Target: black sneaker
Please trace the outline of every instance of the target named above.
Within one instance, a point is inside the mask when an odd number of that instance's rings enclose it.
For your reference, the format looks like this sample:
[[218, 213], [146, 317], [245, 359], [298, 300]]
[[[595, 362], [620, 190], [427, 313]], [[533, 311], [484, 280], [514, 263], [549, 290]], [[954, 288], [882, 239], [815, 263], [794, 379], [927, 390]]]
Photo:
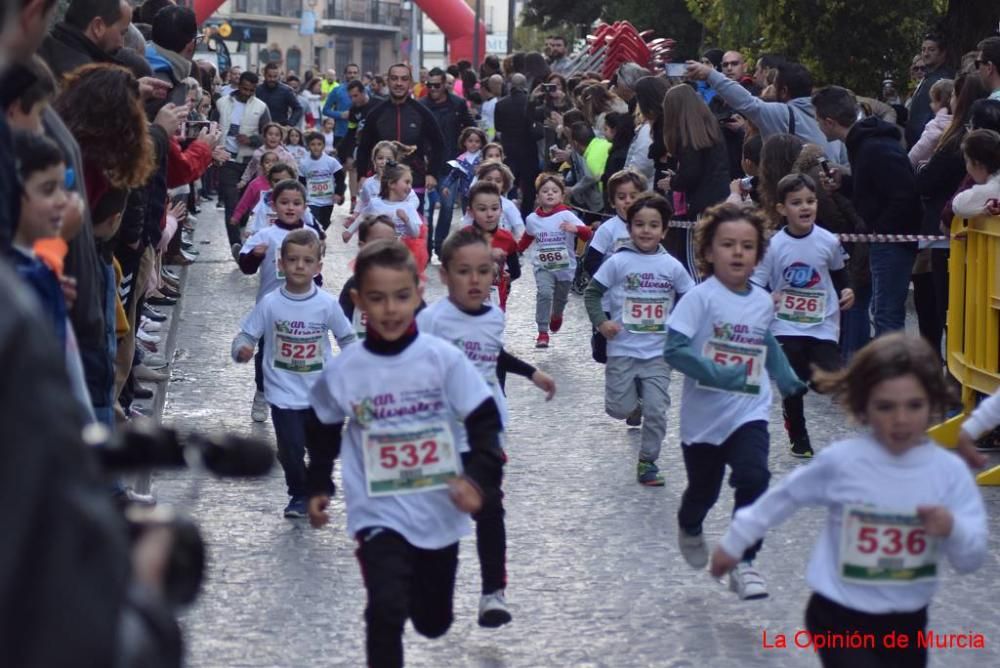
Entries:
[[790, 449], [790, 454], [794, 457], [808, 459], [813, 457], [814, 453], [808, 436], [806, 436], [801, 438], [793, 440]]
[[626, 425], [630, 427], [637, 427], [641, 425], [642, 421], [642, 408], [641, 404], [626, 417]]

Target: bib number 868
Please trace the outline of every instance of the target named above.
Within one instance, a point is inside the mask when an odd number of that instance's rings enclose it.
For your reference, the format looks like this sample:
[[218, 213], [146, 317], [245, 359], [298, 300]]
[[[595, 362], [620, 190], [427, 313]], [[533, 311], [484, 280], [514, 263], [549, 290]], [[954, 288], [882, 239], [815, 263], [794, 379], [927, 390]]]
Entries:
[[864, 554], [872, 554], [879, 551], [882, 555], [891, 556], [899, 555], [905, 551], [907, 554], [915, 556], [923, 554], [927, 547], [926, 534], [924, 528], [916, 528], [905, 531], [895, 527], [888, 527], [882, 528], [870, 526], [864, 526], [859, 529], [857, 537], [857, 552]]
[[411, 443], [382, 445], [379, 449], [380, 465], [385, 469], [394, 469], [400, 466], [407, 469], [422, 465], [430, 465], [440, 462], [437, 453], [438, 443], [433, 440], [427, 440], [419, 444]]

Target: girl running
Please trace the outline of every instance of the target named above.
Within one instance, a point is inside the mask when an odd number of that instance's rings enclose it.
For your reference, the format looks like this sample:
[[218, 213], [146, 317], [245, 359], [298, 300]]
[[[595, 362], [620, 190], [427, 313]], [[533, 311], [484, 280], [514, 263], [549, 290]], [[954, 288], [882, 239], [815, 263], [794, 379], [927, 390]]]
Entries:
[[521, 276], [520, 257], [517, 250], [517, 243], [511, 234], [499, 226], [502, 216], [501, 193], [494, 184], [488, 181], [480, 181], [470, 189], [470, 211], [472, 218], [472, 226], [481, 233], [491, 247], [491, 254], [496, 267], [488, 301], [505, 312], [507, 299], [512, 282]]
[[[524, 221], [516, 204], [504, 195], [512, 189], [514, 179], [513, 175], [507, 166], [500, 162], [484, 160], [476, 170], [476, 179], [473, 185], [481, 181], [487, 181], [496, 185], [501, 195], [501, 210], [500, 227], [513, 235], [516, 240], [520, 240], [524, 233], [525, 227]], [[472, 217], [471, 211], [467, 211], [463, 219], [463, 226], [471, 225]], [[471, 189], [470, 191], [470, 208], [471, 206]]]

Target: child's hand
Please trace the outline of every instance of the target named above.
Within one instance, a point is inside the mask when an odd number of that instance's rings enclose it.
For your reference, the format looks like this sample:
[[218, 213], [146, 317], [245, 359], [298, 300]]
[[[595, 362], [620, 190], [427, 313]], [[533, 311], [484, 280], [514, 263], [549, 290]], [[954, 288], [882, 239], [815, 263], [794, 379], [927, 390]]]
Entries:
[[733, 179], [730, 184], [730, 194], [739, 196], [742, 200], [743, 194], [741, 183], [741, 179]]
[[709, 568], [712, 576], [716, 578], [720, 578], [734, 569], [739, 564], [739, 559], [730, 555], [724, 551], [721, 547], [717, 546], [712, 554]]
[[344, 197], [341, 195], [334, 195], [334, 200], [336, 205], [342, 205], [344, 202]]
[[987, 465], [987, 457], [976, 449], [975, 440], [963, 431], [960, 431], [957, 446], [957, 453], [967, 464], [970, 468], [977, 469], [981, 469]]
[[403, 209], [396, 209], [396, 215], [403, 224], [408, 224], [409, 220], [408, 216]]
[[463, 512], [474, 514], [478, 512], [482, 506], [482, 494], [470, 481], [463, 477], [459, 477], [449, 481], [449, 493], [452, 501], [457, 508]]
[[532, 376], [531, 379], [535, 386], [546, 392], [546, 401], [551, 401], [555, 395], [556, 391], [556, 383], [552, 377], [540, 370], [536, 370]]
[[308, 504], [308, 514], [311, 525], [315, 528], [320, 528], [329, 523], [329, 515], [326, 511], [330, 502], [330, 497], [326, 495], [318, 495], [310, 498]]
[[622, 330], [622, 326], [618, 323], [612, 320], [606, 320], [598, 326], [598, 330], [606, 339], [611, 340], [615, 338]]
[[992, 216], [996, 216], [1000, 215], [1000, 199], [993, 198], [987, 201], [987, 213]]
[[77, 295], [77, 282], [74, 277], [62, 275], [59, 280], [64, 299], [67, 309], [71, 310], [74, 306]]
[[568, 221], [564, 221], [564, 222], [560, 224], [559, 229], [562, 231], [569, 233], [576, 234], [577, 230], [576, 226], [572, 223]]
[[780, 305], [783, 295], [781, 291], [775, 291], [771, 294], [775, 309], [779, 309]]
[[347, 216], [343, 222], [344, 229], [350, 228], [356, 219], [357, 218], [357, 214]]
[[954, 522], [953, 514], [945, 506], [917, 506], [917, 513], [928, 535], [945, 538], [951, 535]]
[[840, 310], [848, 310], [853, 306], [855, 299], [854, 291], [850, 288], [846, 288], [841, 291], [840, 295], [839, 304]]
[[252, 254], [258, 257], [261, 257], [265, 256], [268, 248], [268, 244], [259, 244], [253, 249]]
[[252, 359], [254, 352], [252, 347], [244, 345], [239, 348], [236, 355], [237, 362], [241, 363], [245, 363]]
[[441, 196], [444, 197], [448, 197], [450, 193], [450, 189], [446, 188], [442, 188], [441, 191]]
[[187, 212], [187, 206], [183, 201], [179, 201], [172, 205], [168, 212], [168, 215], [173, 216], [178, 222], [182, 222], [186, 218]]
[[345, 244], [350, 242], [350, 241], [352, 237], [353, 236], [351, 231], [347, 230], [345, 230], [342, 234], [342, 239]]
[[228, 225], [232, 227], [239, 227], [239, 221], [236, 219], [232, 219], [228, 221]]
[[506, 260], [507, 254], [503, 249], [497, 248], [492, 248], [491, 253], [492, 259], [496, 262], [501, 263]]

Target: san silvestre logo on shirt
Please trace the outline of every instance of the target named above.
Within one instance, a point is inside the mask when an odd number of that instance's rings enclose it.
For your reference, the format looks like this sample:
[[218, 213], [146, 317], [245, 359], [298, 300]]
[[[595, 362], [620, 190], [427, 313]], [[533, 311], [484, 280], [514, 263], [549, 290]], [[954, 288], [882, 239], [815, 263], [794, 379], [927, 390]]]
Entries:
[[401, 418], [417, 418], [434, 416], [441, 413], [445, 407], [445, 402], [441, 396], [441, 389], [419, 389], [405, 391], [398, 394], [390, 393], [378, 394], [372, 397], [364, 397], [351, 405], [354, 418], [362, 428], [366, 428], [376, 421], [389, 421]]
[[625, 286], [627, 290], [670, 290], [674, 287], [668, 276], [659, 273], [648, 272], [636, 272], [625, 275]]
[[740, 343], [746, 343], [758, 345], [763, 344], [767, 329], [759, 327], [751, 327], [745, 324], [736, 324], [725, 322], [717, 322], [713, 324], [713, 338]]
[[476, 363], [480, 362], [493, 363], [498, 359], [498, 351], [485, 349], [481, 342], [461, 339], [454, 339], [453, 344], [462, 351], [471, 362]]

